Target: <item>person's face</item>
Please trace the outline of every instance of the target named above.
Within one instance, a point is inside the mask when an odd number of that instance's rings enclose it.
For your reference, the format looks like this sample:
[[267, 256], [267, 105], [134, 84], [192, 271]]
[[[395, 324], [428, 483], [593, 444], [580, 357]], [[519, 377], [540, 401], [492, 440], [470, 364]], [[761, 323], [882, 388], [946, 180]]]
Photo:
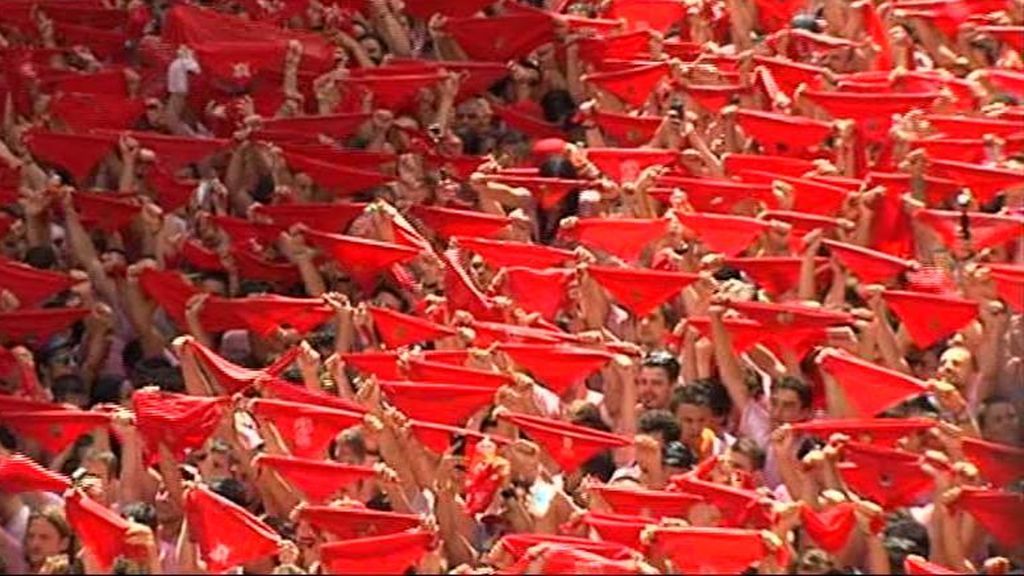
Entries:
[[668, 407], [673, 383], [669, 381], [668, 374], [662, 367], [642, 367], [637, 382], [639, 400], [645, 409], [663, 409]]
[[378, 307], [385, 308], [392, 310], [399, 310], [401, 307], [401, 302], [398, 297], [388, 292], [380, 292], [374, 299], [373, 304]]
[[360, 43], [370, 60], [377, 64], [379, 64], [382, 60], [384, 55], [383, 48], [376, 39], [367, 37], [360, 40]]
[[960, 347], [955, 347], [947, 350], [941, 355], [937, 372], [938, 377], [962, 390], [969, 380], [973, 369], [971, 354], [966, 348]]
[[1008, 402], [1001, 402], [993, 404], [987, 408], [983, 427], [981, 431], [984, 438], [990, 441], [1011, 445], [1019, 445], [1021, 440], [1019, 415], [1013, 404]]
[[[62, 350], [54, 355], [47, 363], [48, 372], [51, 379], [55, 380], [61, 377], [75, 375], [78, 371], [78, 365], [75, 356], [71, 350]], [[88, 402], [83, 399], [83, 405]]]
[[681, 429], [681, 441], [692, 447], [695, 445], [699, 439], [702, 431], [706, 428], [710, 428], [713, 423], [713, 416], [709, 407], [693, 404], [680, 404], [676, 411], [676, 417]]
[[223, 478], [231, 477], [230, 462], [228, 454], [219, 451], [207, 450], [198, 461], [198, 467], [203, 478], [210, 481]]
[[659, 310], [645, 316], [640, 320], [639, 327], [639, 338], [641, 343], [645, 345], [652, 346], [658, 345], [663, 341], [666, 330], [666, 325], [664, 316]]
[[336, 457], [337, 461], [343, 464], [354, 465], [363, 465], [366, 461], [366, 457], [356, 452], [352, 447], [343, 443], [338, 445], [336, 452]]
[[801, 404], [799, 396], [795, 391], [787, 389], [779, 389], [772, 392], [770, 399], [770, 416], [772, 421], [773, 427], [787, 423], [795, 423], [807, 419], [809, 410], [804, 408]]
[[67, 550], [69, 543], [68, 538], [62, 536], [56, 528], [49, 521], [42, 518], [36, 518], [30, 522], [26, 530], [24, 546], [26, 560], [33, 566], [40, 566], [48, 557], [63, 553]]

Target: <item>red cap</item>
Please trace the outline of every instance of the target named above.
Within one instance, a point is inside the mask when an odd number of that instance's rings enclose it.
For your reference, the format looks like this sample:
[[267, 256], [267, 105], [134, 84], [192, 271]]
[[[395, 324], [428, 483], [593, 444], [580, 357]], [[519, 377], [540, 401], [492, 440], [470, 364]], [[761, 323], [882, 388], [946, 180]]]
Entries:
[[617, 514], [600, 513], [588, 511], [582, 520], [598, 534], [603, 541], [617, 543], [631, 548], [640, 549], [644, 547], [642, 540], [642, 534], [645, 528], [653, 523], [651, 518]]
[[665, 119], [659, 116], [638, 116], [608, 112], [597, 110], [593, 112], [593, 119], [606, 137], [610, 137], [623, 147], [634, 146], [641, 146], [651, 141]]
[[418, 382], [449, 384], [460, 384], [475, 385], [492, 389], [512, 383], [511, 379], [508, 375], [497, 372], [488, 371], [423, 360], [416, 358], [410, 358], [408, 371], [409, 379]]
[[750, 154], [726, 153], [723, 158], [723, 166], [727, 175], [736, 176], [746, 171], [764, 171], [776, 174], [781, 174], [796, 177], [800, 177], [816, 169], [814, 163], [809, 160], [777, 156]]
[[737, 122], [746, 135], [756, 140], [764, 151], [770, 154], [800, 156], [810, 148], [822, 145], [831, 134], [833, 129], [831, 123], [805, 117], [753, 110], [742, 109], [737, 112]]
[[929, 172], [939, 176], [957, 181], [971, 189], [978, 201], [982, 203], [988, 203], [1000, 192], [1013, 187], [1019, 187], [1024, 178], [1024, 171], [949, 160], [930, 159], [929, 164]]
[[632, 440], [622, 436], [557, 420], [507, 412], [504, 417], [517, 427], [521, 429], [542, 446], [565, 473], [571, 473], [588, 460], [602, 451], [629, 445]]
[[0, 289], [9, 291], [17, 298], [21, 307], [30, 308], [71, 287], [75, 282], [71, 277], [65, 274], [38, 269], [10, 260], [0, 257]]
[[60, 494], [71, 487], [71, 481], [66, 476], [47, 469], [23, 454], [14, 453], [10, 455], [0, 455], [0, 491], [12, 494], [35, 491], [48, 491]]
[[312, 244], [328, 254], [352, 275], [355, 280], [365, 289], [370, 288], [377, 277], [390, 269], [393, 265], [409, 261], [418, 255], [419, 251], [406, 246], [356, 237], [307, 231], [303, 234]]
[[576, 275], [572, 269], [564, 269], [554, 268], [542, 270], [522, 267], [511, 267], [506, 269], [503, 286], [508, 295], [520, 306], [529, 312], [538, 312], [546, 319], [553, 320], [566, 303], [568, 287]]
[[703, 497], [683, 492], [620, 487], [604, 485], [591, 488], [615, 513], [657, 519], [668, 517], [686, 519], [692, 506], [697, 503], [705, 501]]
[[506, 445], [511, 443], [508, 439], [498, 436], [491, 436], [474, 430], [427, 422], [412, 421], [411, 428], [418, 441], [427, 449], [438, 454], [443, 454], [450, 446], [456, 436], [463, 438], [465, 442], [465, 453], [473, 454], [477, 443], [486, 437], [498, 445]]
[[453, 236], [490, 237], [496, 236], [508, 227], [511, 221], [508, 217], [471, 211], [417, 205], [412, 207], [412, 214], [439, 235], [445, 238]]
[[542, 384], [560, 396], [570, 388], [584, 381], [590, 374], [604, 366], [613, 356], [609, 353], [602, 351], [570, 346], [552, 346], [545, 344], [514, 344], [504, 343], [498, 349], [508, 355], [520, 369], [528, 372]]
[[[354, 401], [326, 393], [307, 389], [301, 384], [288, 381], [273, 377], [258, 380], [258, 389], [263, 397], [288, 402], [313, 405], [353, 412], [366, 413], [367, 409]], [[273, 367], [269, 367], [263, 371], [268, 371]]]
[[674, 297], [679, 295], [682, 290], [698, 278], [697, 274], [659, 271], [646, 269], [589, 266], [586, 273], [604, 288], [621, 304], [628, 309], [637, 317], [645, 316], [662, 304]]
[[909, 575], [914, 576], [950, 576], [962, 573], [933, 562], [928, 561], [921, 557], [916, 555], [909, 555], [904, 560], [904, 572]]
[[464, 424], [468, 419], [485, 407], [493, 402], [497, 389], [492, 387], [467, 384], [447, 384], [399, 381], [383, 381], [379, 384], [390, 402], [408, 417], [417, 420], [452, 425]]
[[744, 526], [751, 524], [757, 527], [766, 527], [770, 524], [768, 516], [769, 511], [762, 502], [761, 495], [753, 490], [739, 488], [704, 480], [690, 474], [684, 474], [671, 477], [669, 490], [681, 492], [701, 497], [708, 503], [713, 505], [720, 510], [723, 523], [728, 526]]
[[649, 167], [658, 165], [667, 166], [674, 164], [677, 160], [678, 152], [674, 150], [668, 150], [649, 148], [587, 148], [586, 153], [587, 159], [597, 166], [605, 175], [619, 182], [635, 180], [643, 170]]
[[794, 432], [805, 434], [814, 435], [826, 440], [833, 434], [841, 433], [860, 443], [880, 445], [886, 447], [895, 447], [900, 439], [925, 432], [937, 424], [934, 420], [923, 418], [873, 418], [852, 419], [815, 420], [796, 423], [789, 425]]
[[[976, 302], [955, 297], [900, 291], [888, 290], [882, 294], [888, 306], [899, 318], [918, 347], [924, 349], [964, 328], [978, 316], [978, 306]], [[935, 311], [942, 311], [937, 315]]]
[[906, 400], [925, 393], [929, 390], [925, 383], [913, 377], [894, 370], [888, 369], [846, 353], [829, 352], [819, 357], [819, 364], [822, 370], [831, 375], [842, 391], [845, 399], [858, 414], [865, 417], [873, 416], [890, 408]]
[[934, 479], [922, 469], [922, 458], [918, 455], [891, 449], [852, 442], [845, 445], [843, 451], [845, 462], [840, 464], [838, 468], [841, 477], [846, 486], [860, 496], [874, 502], [887, 510], [914, 505], [923, 494], [932, 490], [934, 486]]
[[25, 142], [29, 150], [35, 158], [66, 168], [78, 184], [84, 184], [93, 170], [113, 148], [114, 142], [107, 137], [90, 135], [58, 133], [34, 129], [26, 133]]
[[352, 539], [320, 545], [320, 557], [330, 573], [345, 575], [359, 575], [376, 573], [385, 574], [403, 574], [416, 565], [433, 545], [435, 536], [429, 532], [417, 531], [410, 531], [374, 537]]
[[288, 228], [298, 224], [303, 224], [312, 229], [330, 233], [343, 233], [352, 221], [363, 214], [368, 204], [364, 203], [313, 203], [309, 204], [257, 205], [254, 210], [259, 214], [270, 219], [274, 224]]
[[[774, 296], [779, 296], [795, 290], [799, 287], [801, 271], [803, 264], [803, 257], [752, 257], [750, 258], [729, 258], [724, 261], [726, 265], [740, 269], [765, 291]], [[829, 271], [826, 258], [815, 258], [815, 278]]]
[[116, 558], [124, 553], [126, 545], [125, 537], [129, 528], [128, 522], [113, 511], [93, 500], [77, 489], [65, 494], [66, 514], [68, 523], [78, 537], [82, 547], [101, 570], [109, 570], [113, 565]]
[[528, 243], [486, 239], [466, 236], [457, 236], [455, 239], [459, 247], [478, 254], [494, 267], [508, 267], [549, 268], [558, 266], [572, 260], [574, 256], [572, 252], [543, 245]]
[[[660, 186], [671, 187], [652, 189], [651, 196], [667, 204], [670, 200], [675, 188], [681, 188], [686, 194], [688, 203], [701, 213], [731, 214], [738, 204], [753, 201], [763, 203], [769, 206], [775, 206], [777, 201], [770, 184], [746, 182], [725, 178], [687, 177], [671, 175], [660, 177], [657, 182]], [[682, 213], [677, 212], [677, 217]]]
[[665, 235], [668, 227], [667, 221], [658, 219], [616, 219], [589, 218], [579, 220], [568, 234], [585, 245], [617, 256], [628, 262], [636, 262], [645, 248]]
[[458, 44], [471, 60], [490, 62], [504, 62], [525, 56], [540, 46], [555, 40], [555, 20], [552, 14], [541, 11], [522, 11], [494, 17], [448, 18], [444, 29]]
[[800, 510], [802, 527], [816, 544], [825, 551], [834, 554], [840, 552], [846, 545], [857, 523], [856, 514], [856, 506], [851, 503], [846, 502], [830, 506], [820, 511], [816, 511], [804, 502]]
[[280, 538], [271, 527], [243, 508], [203, 487], [198, 487], [187, 490], [184, 499], [184, 509], [191, 535], [199, 547], [201, 556], [210, 572], [219, 573], [238, 565], [277, 554]]
[[1005, 491], [989, 490], [965, 487], [954, 505], [956, 509], [966, 511], [1000, 543], [1010, 549], [1019, 548], [1024, 542], [1024, 523], [1019, 521], [1024, 515], [1024, 497], [1020, 493]]
[[676, 212], [676, 216], [682, 225], [697, 235], [700, 239], [711, 251], [721, 253], [727, 256], [735, 256], [742, 252], [762, 234], [768, 230], [769, 226], [766, 222], [747, 217], [712, 214], [707, 214]]
[[962, 441], [962, 448], [965, 456], [978, 467], [982, 477], [988, 479], [996, 486], [1007, 486], [1024, 477], [1024, 449], [1014, 446], [985, 441], [977, 438], [965, 437]]
[[[723, 318], [723, 322], [732, 339], [733, 349], [738, 353], [743, 353], [753, 346], [764, 340], [765, 327], [757, 321], [734, 317], [732, 318]], [[711, 321], [707, 316], [700, 317], [694, 316], [686, 319], [687, 325], [693, 327], [699, 331], [702, 337], [712, 340]]]
[[321, 460], [299, 458], [279, 455], [262, 454], [253, 459], [253, 465], [269, 467], [294, 488], [303, 493], [308, 501], [317, 504], [328, 501], [349, 485], [377, 477], [373, 467], [351, 465]]
[[363, 414], [359, 412], [341, 410], [278, 400], [258, 399], [253, 402], [253, 414], [265, 422], [273, 424], [288, 447], [296, 456], [310, 458], [322, 458], [326, 455], [328, 447], [336, 434], [347, 428], [361, 424], [363, 420]]
[[861, 282], [871, 284], [888, 282], [901, 273], [912, 268], [913, 262], [892, 256], [883, 252], [826, 239], [822, 242], [828, 247], [830, 252], [841, 264], [852, 272]]
[[111, 416], [106, 413], [56, 409], [57, 410], [34, 410], [26, 412], [8, 412], [3, 415], [4, 426], [21, 436], [35, 441], [45, 450], [53, 455], [63, 451], [82, 435], [89, 434], [96, 428], [109, 426]]
[[[770, 552], [765, 544], [760, 531], [731, 528], [659, 527], [654, 532], [652, 547], [670, 559], [672, 572], [702, 574], [702, 573], [737, 574], [744, 572], [768, 556]], [[784, 555], [786, 548], [782, 546], [778, 553], [780, 557]], [[785, 566], [789, 562], [781, 561], [778, 565]]]
[[1018, 313], [1024, 311], [1024, 267], [1007, 265], [990, 265], [990, 274], [995, 284], [997, 292], [1002, 300], [1012, 309]]
[[669, 77], [669, 67], [667, 63], [656, 63], [620, 71], [583, 75], [584, 81], [604, 91], [611, 93], [628, 105], [635, 107], [641, 107], [656, 92], [656, 88], [661, 82]]
[[455, 329], [429, 321], [425, 319], [401, 313], [386, 308], [372, 307], [370, 309], [375, 328], [383, 341], [390, 348], [398, 348], [414, 344], [436, 340], [456, 335]]
[[422, 523], [419, 515], [369, 509], [361, 506], [306, 506], [299, 510], [299, 519], [308, 522], [316, 529], [327, 533], [336, 540], [347, 540], [370, 537], [376, 537], [398, 533], [416, 528]]
[[398, 353], [394, 351], [374, 351], [372, 352], [349, 353], [340, 355], [343, 361], [365, 375], [373, 375], [380, 379], [391, 380], [401, 379], [401, 371], [398, 364]]
[[630, 28], [641, 30], [653, 30], [665, 34], [675, 25], [680, 23], [686, 16], [686, 6], [670, 0], [618, 0], [610, 6], [608, 17], [625, 21]]
[[203, 397], [172, 393], [158, 390], [142, 389], [136, 391], [132, 396], [132, 408], [135, 414], [136, 425], [151, 451], [155, 454], [159, 444], [164, 444], [174, 455], [182, 456], [187, 449], [199, 449], [222, 422], [224, 412], [230, 401], [225, 397]]

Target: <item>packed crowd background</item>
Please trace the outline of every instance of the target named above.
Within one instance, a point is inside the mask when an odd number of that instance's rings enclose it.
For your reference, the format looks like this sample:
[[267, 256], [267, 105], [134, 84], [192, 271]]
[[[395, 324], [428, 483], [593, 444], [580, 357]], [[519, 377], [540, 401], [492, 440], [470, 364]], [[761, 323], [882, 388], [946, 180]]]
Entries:
[[0, 5], [0, 239], [0, 571], [7, 573], [656, 574], [1020, 573], [1024, 564], [1024, 73], [1024, 3], [1019, 0], [456, 0], [1, 0]]

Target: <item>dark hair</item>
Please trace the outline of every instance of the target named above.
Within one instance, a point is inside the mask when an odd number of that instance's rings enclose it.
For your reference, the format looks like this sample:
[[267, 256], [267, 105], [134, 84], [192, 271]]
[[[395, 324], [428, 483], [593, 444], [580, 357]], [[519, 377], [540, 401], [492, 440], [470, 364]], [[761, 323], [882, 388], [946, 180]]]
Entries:
[[567, 90], [561, 89], [553, 89], [545, 93], [541, 99], [540, 104], [543, 110], [545, 120], [563, 127], [574, 116], [577, 106], [571, 95]]
[[54, 249], [49, 245], [44, 245], [40, 246], [29, 247], [25, 254], [25, 263], [35, 268], [47, 270], [54, 268], [57, 262], [57, 255]]
[[980, 428], [984, 428], [989, 412], [995, 404], [1012, 404], [1012, 402], [1006, 397], [999, 395], [994, 395], [986, 398], [980, 404], [977, 415], [977, 422]]
[[677, 388], [673, 391], [670, 403], [670, 409], [674, 414], [681, 405], [692, 405], [710, 408], [711, 402], [709, 394], [705, 388], [695, 384], [689, 384]]
[[759, 444], [751, 438], [747, 437], [741, 437], [735, 441], [729, 449], [750, 458], [756, 470], [762, 470], [766, 463], [766, 454], [765, 450], [761, 448]]
[[162, 357], [155, 357], [151, 358], [145, 358], [135, 364], [134, 371], [133, 387], [137, 389], [150, 385], [158, 386], [163, 391], [183, 393], [185, 389], [184, 382], [181, 371], [173, 366], [168, 360]]
[[85, 383], [79, 375], [75, 374], [68, 374], [57, 377], [52, 383], [51, 390], [55, 400], [62, 401], [70, 395], [75, 394], [86, 395], [88, 391]]
[[89, 461], [101, 463], [104, 466], [109, 477], [117, 479], [120, 475], [120, 464], [116, 455], [112, 451], [90, 449], [83, 454], [81, 461], [83, 465]]
[[690, 469], [696, 464], [698, 459], [692, 450], [685, 444], [680, 441], [674, 441], [664, 444], [662, 451], [662, 464], [669, 467]]
[[802, 408], [809, 408], [812, 403], [812, 390], [809, 384], [803, 380], [789, 375], [781, 377], [775, 386], [775, 390], [791, 390], [797, 394]]
[[90, 391], [89, 402], [90, 406], [108, 403], [119, 403], [121, 400], [121, 395], [123, 380], [121, 377], [112, 375], [104, 375], [98, 377], [94, 382]]
[[147, 526], [155, 532], [158, 526], [156, 510], [154, 506], [145, 502], [130, 502], [123, 507], [121, 511], [122, 515], [126, 518]]
[[637, 429], [639, 433], [652, 435], [656, 433], [660, 435], [664, 443], [668, 443], [678, 441], [681, 436], [681, 429], [673, 413], [668, 410], [658, 409], [644, 411], [640, 416], [637, 423]]
[[650, 353], [643, 358], [642, 367], [659, 368], [665, 371], [669, 381], [674, 384], [678, 380], [681, 369], [680, 364], [676, 357], [668, 352], [659, 350]]
[[334, 460], [338, 460], [338, 451], [343, 446], [347, 446], [361, 458], [365, 457], [367, 450], [365, 440], [361, 431], [359, 428], [353, 427], [345, 430], [336, 438], [332, 440], [329, 449], [329, 453]]
[[908, 518], [901, 518], [887, 525], [884, 531], [883, 544], [887, 552], [894, 573], [903, 574], [904, 561], [908, 555], [916, 555], [927, 558], [930, 551], [930, 541], [927, 528], [921, 524]]
[[264, 281], [250, 280], [244, 280], [239, 283], [239, 296], [243, 297], [247, 296], [265, 294], [273, 292], [273, 286], [269, 283]]
[[210, 490], [237, 505], [244, 508], [248, 506], [248, 500], [245, 491], [245, 486], [240, 482], [232, 478], [221, 478], [214, 481], [210, 484]]
[[583, 476], [591, 475], [597, 478], [603, 483], [607, 483], [612, 477], [616, 469], [616, 465], [611, 450], [606, 450], [597, 454], [582, 464], [580, 470]]

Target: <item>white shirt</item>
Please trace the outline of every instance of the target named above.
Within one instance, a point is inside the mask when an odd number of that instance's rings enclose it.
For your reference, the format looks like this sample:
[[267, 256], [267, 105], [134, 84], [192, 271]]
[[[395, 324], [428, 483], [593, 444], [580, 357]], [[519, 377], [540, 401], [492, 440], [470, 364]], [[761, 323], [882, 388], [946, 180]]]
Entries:
[[167, 72], [167, 84], [168, 92], [175, 94], [188, 94], [188, 73], [200, 73], [201, 69], [197, 61], [191, 57], [184, 57], [178, 56], [169, 66]]

